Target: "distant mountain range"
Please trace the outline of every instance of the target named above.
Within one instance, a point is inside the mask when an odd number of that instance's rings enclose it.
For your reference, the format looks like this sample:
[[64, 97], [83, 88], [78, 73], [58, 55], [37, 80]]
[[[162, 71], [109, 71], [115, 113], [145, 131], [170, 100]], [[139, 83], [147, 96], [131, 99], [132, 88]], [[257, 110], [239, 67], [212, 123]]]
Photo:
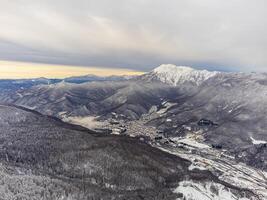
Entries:
[[0, 80], [0, 89], [3, 90], [7, 91], [21, 89], [26, 89], [36, 85], [48, 85], [58, 83], [63, 81], [69, 83], [81, 83], [97, 81], [119, 81], [128, 80], [135, 77], [136, 76], [115, 76], [101, 77], [93, 75], [86, 75], [84, 76], [70, 77], [63, 79], [51, 79], [40, 77], [42, 78], [28, 79], [6, 79]]

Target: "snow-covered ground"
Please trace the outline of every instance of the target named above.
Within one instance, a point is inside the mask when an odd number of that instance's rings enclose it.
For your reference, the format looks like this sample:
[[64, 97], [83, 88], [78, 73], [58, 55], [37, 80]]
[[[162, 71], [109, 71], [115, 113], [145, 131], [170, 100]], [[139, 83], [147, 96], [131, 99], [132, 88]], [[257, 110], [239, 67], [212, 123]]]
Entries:
[[73, 117], [69, 116], [71, 117], [64, 117], [61, 119], [65, 122], [66, 122], [78, 125], [85, 127], [89, 129], [95, 129], [103, 127], [107, 122], [98, 121], [97, 118], [99, 117], [95, 116], [86, 116], [82, 117], [84, 116]]
[[249, 138], [251, 139], [253, 144], [257, 145], [258, 144], [267, 144], [267, 141], [260, 140], [256, 140], [252, 137]]
[[[208, 170], [217, 176], [221, 180], [231, 184], [240, 188], [251, 190], [258, 195], [260, 200], [267, 200], [267, 172], [248, 166], [243, 163], [238, 163], [232, 158], [222, 151], [210, 148], [198, 148], [197, 146], [193, 147], [192, 144], [189, 148], [180, 148], [170, 147], [166, 145], [164, 146], [154, 146], [164, 151], [177, 155], [183, 158], [191, 161], [193, 163], [189, 166], [189, 170]], [[204, 189], [208, 189], [203, 186], [199, 186], [198, 183], [191, 183], [191, 185], [187, 185], [190, 183], [185, 183], [180, 185], [176, 191], [185, 191], [185, 195], [189, 200], [190, 198], [188, 191], [198, 191]], [[191, 196], [191, 199], [196, 200], [201, 200], [206, 198], [193, 198], [196, 196]], [[207, 199], [224, 199], [218, 197], [210, 198], [207, 197]], [[192, 195], [196, 195], [200, 197], [197, 192], [193, 192]], [[228, 199], [239, 199], [234, 197]], [[194, 150], [196, 151], [192, 151], [192, 147]], [[184, 187], [188, 187], [187, 189]]]
[[[249, 200], [251, 199], [245, 198], [240, 198], [231, 192], [229, 189], [222, 185], [217, 183], [209, 182], [203, 182], [185, 181], [181, 181], [179, 185], [174, 191], [176, 193], [184, 194], [183, 195], [182, 199], [191, 200], [238, 200], [236, 199], [243, 200]], [[177, 199], [178, 200], [181, 198]]]
[[182, 138], [176, 137], [172, 138], [170, 138], [174, 141], [178, 143], [186, 144], [186, 145], [197, 148], [202, 149], [209, 148], [211, 147], [206, 144], [202, 143], [201, 143], [191, 138], [187, 137]]
[[162, 104], [164, 107], [156, 112], [159, 114], [163, 114], [169, 109], [173, 106], [177, 105], [177, 103], [163, 102]]

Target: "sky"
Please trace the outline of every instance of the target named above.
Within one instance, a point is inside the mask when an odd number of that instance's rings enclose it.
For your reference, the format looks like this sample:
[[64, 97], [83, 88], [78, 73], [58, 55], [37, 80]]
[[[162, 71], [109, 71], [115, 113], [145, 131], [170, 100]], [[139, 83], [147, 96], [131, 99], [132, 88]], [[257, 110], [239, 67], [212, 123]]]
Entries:
[[100, 66], [92, 66], [88, 67], [84, 66], [76, 66], [58, 65], [52, 64], [30, 63], [23, 62], [5, 61], [0, 61], [0, 79], [28, 79], [41, 77], [50, 78], [63, 78], [75, 76], [91, 75], [104, 76], [104, 77], [109, 76], [115, 75], [119, 76], [126, 75], [140, 75], [144, 73], [142, 72], [128, 69], [112, 68], [108, 68]]
[[[167, 0], [53, 0], [0, 0], [0, 60], [31, 63], [44, 63], [61, 66], [66, 65], [79, 69], [83, 66], [88, 66], [92, 68], [101, 68], [131, 69], [138, 72], [143, 71], [148, 71], [163, 63], [192, 66], [199, 69], [230, 71], [267, 71], [267, 0]], [[36, 64], [36, 68], [41, 67]]]

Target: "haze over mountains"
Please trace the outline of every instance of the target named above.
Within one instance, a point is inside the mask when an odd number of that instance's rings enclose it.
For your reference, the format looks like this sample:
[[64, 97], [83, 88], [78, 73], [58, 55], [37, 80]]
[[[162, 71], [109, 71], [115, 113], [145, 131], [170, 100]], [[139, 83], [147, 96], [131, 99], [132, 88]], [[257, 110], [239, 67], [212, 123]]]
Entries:
[[[199, 191], [211, 198], [224, 199], [242, 199], [265, 198], [267, 161], [267, 119], [266, 115], [267, 105], [267, 75], [263, 73], [237, 73], [215, 72], [171, 65], [163, 65], [141, 76], [127, 77], [109, 77], [105, 78], [90, 76], [67, 78], [63, 80], [56, 79], [14, 80], [0, 81], [0, 85], [3, 89], [0, 94], [0, 103], [10, 106], [2, 106], [1, 121], [5, 130], [9, 130], [12, 126], [11, 132], [3, 136], [5, 144], [12, 140], [11, 146], [3, 146], [9, 152], [13, 152], [9, 159], [5, 161], [8, 165], [14, 161], [15, 164], [20, 151], [24, 156], [17, 163], [21, 168], [30, 167], [40, 173], [39, 169], [44, 169], [45, 176], [56, 176], [60, 182], [72, 173], [71, 181], [76, 177], [84, 181], [95, 198], [99, 198], [96, 191], [101, 191], [104, 199], [108, 199], [108, 194], [112, 194], [115, 199], [180, 199], [172, 193], [176, 188], [186, 199], [190, 199], [190, 195], [185, 192], [189, 187], [193, 195], [191, 199], [197, 199], [197, 192], [192, 189], [197, 187]], [[117, 129], [124, 129], [124, 136], [107, 136], [93, 131], [89, 134], [85, 134], [86, 130], [72, 126], [12, 105], [17, 105], [54, 117], [65, 120], [70, 119], [92, 117], [101, 124], [115, 121], [113, 129], [104, 125], [101, 129], [107, 128], [116, 133]], [[84, 163], [88, 160], [102, 169], [106, 157], [110, 158], [111, 171], [107, 179], [112, 182], [100, 182], [104, 175], [97, 171], [96, 188], [91, 189], [92, 177]], [[50, 153], [35, 151], [35, 144], [48, 144]], [[81, 191], [80, 184], [70, 181], [67, 187], [74, 187], [77, 192]], [[122, 180], [116, 180], [120, 164], [124, 166]], [[193, 173], [187, 170], [191, 163], [197, 165], [197, 170]], [[228, 168], [228, 173], [239, 178], [229, 181], [226, 168]], [[74, 149], [68, 161], [66, 148]], [[113, 187], [110, 191], [102, 191], [106, 184]], [[18, 140], [20, 145], [24, 140], [30, 148], [19, 145], [15, 145]], [[32, 126], [29, 130], [22, 125], [30, 122]], [[164, 153], [153, 148], [159, 148], [177, 156]], [[187, 153], [189, 161], [179, 158]], [[249, 171], [257, 174], [250, 177], [245, 171]], [[80, 161], [75, 162], [70, 159], [78, 156]], [[232, 166], [237, 166], [241, 162], [239, 171]], [[150, 159], [143, 159], [143, 155], [149, 155]], [[221, 191], [231, 192], [229, 197]], [[25, 133], [26, 137], [16, 133], [15, 129], [19, 133]], [[213, 181], [216, 186], [208, 185]], [[127, 138], [136, 134], [136, 138]], [[7, 117], [2, 113], [10, 113]], [[25, 159], [30, 162], [21, 163]], [[130, 171], [134, 172], [134, 176], [130, 175]], [[38, 129], [43, 130], [37, 135]], [[6, 159], [3, 153], [2, 161]], [[217, 192], [211, 192], [213, 187]], [[154, 138], [159, 137], [164, 137], [158, 140]], [[92, 156], [99, 154], [99, 158]], [[60, 162], [54, 163], [57, 158]], [[73, 130], [77, 137], [73, 136]], [[29, 153], [27, 149], [33, 149]], [[81, 173], [85, 173], [81, 179]], [[89, 197], [85, 195], [81, 199]], [[55, 164], [46, 165], [50, 162]], [[48, 147], [44, 145], [43, 150]]]

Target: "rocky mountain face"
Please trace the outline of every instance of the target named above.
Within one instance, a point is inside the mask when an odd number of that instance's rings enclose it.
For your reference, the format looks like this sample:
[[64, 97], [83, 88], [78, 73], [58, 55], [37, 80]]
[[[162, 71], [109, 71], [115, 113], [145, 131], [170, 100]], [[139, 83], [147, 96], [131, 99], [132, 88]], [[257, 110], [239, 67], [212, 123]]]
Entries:
[[224, 192], [234, 198], [256, 198], [255, 194], [248, 190], [244, 190], [226, 183], [207, 171], [189, 168], [190, 162], [177, 156], [172, 155], [152, 147], [138, 139], [123, 136], [101, 135], [84, 128], [64, 123], [57, 119], [45, 116], [33, 111], [23, 108], [4, 105], [0, 105], [0, 131], [1, 147], [0, 151], [1, 199], [7, 200], [14, 199], [102, 199], [153, 199], [168, 200], [182, 198], [183, 194], [182, 188], [191, 181], [198, 185], [207, 188], [212, 195], [220, 196]]

